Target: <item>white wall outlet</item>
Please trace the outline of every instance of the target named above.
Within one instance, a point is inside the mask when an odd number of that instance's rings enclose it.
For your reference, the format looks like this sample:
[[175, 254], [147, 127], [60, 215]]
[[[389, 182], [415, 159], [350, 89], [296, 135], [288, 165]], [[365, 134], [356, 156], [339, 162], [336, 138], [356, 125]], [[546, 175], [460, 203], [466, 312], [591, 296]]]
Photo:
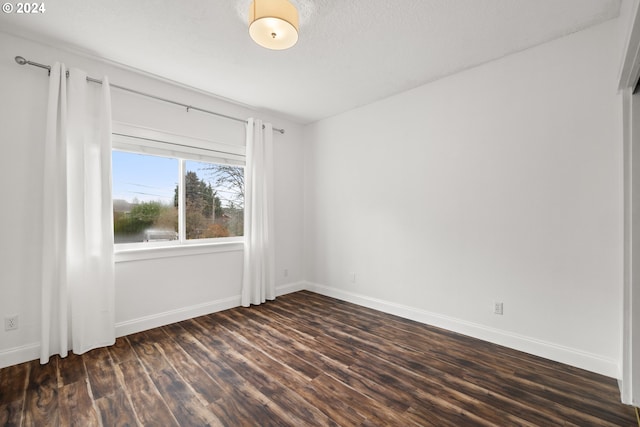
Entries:
[[288, 277], [289, 273], [289, 270], [288, 269], [284, 269], [283, 274], [284, 277]]
[[356, 281], [356, 276], [355, 272], [351, 272], [349, 275], [349, 276], [351, 283], [355, 283]]
[[5, 331], [16, 330], [18, 329], [18, 317], [16, 314], [15, 316], [5, 317], [4, 320], [5, 327]]
[[499, 315], [503, 315], [503, 302], [494, 302], [494, 314]]

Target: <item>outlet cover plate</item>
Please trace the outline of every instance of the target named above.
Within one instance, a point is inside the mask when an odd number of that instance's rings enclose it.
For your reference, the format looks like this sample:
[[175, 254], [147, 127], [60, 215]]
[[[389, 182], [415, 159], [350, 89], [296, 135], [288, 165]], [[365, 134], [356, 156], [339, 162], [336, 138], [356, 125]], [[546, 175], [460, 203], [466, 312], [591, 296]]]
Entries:
[[15, 330], [18, 329], [18, 317], [17, 315], [15, 316], [5, 317], [4, 321], [5, 327], [5, 331]]

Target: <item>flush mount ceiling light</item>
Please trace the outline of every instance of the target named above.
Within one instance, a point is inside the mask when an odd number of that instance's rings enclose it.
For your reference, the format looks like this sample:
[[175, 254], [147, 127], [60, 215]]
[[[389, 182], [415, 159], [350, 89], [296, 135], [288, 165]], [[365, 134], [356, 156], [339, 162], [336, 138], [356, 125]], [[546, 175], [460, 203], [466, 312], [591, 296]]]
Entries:
[[263, 47], [274, 50], [280, 50], [287, 49], [295, 45], [298, 40], [298, 13], [296, 8], [287, 0], [254, 0], [250, 6], [249, 15], [249, 32], [252, 39], [258, 44]]

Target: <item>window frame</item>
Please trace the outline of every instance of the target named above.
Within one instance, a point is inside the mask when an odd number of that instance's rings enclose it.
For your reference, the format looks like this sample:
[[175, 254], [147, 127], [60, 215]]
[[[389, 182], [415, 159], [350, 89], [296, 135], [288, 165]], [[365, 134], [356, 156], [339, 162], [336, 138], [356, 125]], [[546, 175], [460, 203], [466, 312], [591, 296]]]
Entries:
[[196, 161], [245, 167], [245, 147], [243, 146], [184, 136], [162, 131], [114, 121], [112, 131], [112, 151], [118, 151], [178, 159], [178, 239], [170, 241], [122, 243], [114, 243], [115, 262], [162, 258], [164, 257], [216, 252], [242, 250], [244, 246], [244, 236], [195, 239], [186, 239], [185, 193], [186, 161]]

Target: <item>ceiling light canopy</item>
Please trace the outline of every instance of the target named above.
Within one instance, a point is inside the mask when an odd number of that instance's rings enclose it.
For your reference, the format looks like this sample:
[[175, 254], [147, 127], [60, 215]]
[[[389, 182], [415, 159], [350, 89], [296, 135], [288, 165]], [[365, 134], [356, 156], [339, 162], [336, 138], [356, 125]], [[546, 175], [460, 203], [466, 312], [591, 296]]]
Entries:
[[287, 0], [254, 0], [250, 6], [249, 15], [249, 32], [252, 39], [259, 45], [272, 50], [280, 50], [287, 49], [295, 45], [298, 40], [298, 13], [296, 8]]

